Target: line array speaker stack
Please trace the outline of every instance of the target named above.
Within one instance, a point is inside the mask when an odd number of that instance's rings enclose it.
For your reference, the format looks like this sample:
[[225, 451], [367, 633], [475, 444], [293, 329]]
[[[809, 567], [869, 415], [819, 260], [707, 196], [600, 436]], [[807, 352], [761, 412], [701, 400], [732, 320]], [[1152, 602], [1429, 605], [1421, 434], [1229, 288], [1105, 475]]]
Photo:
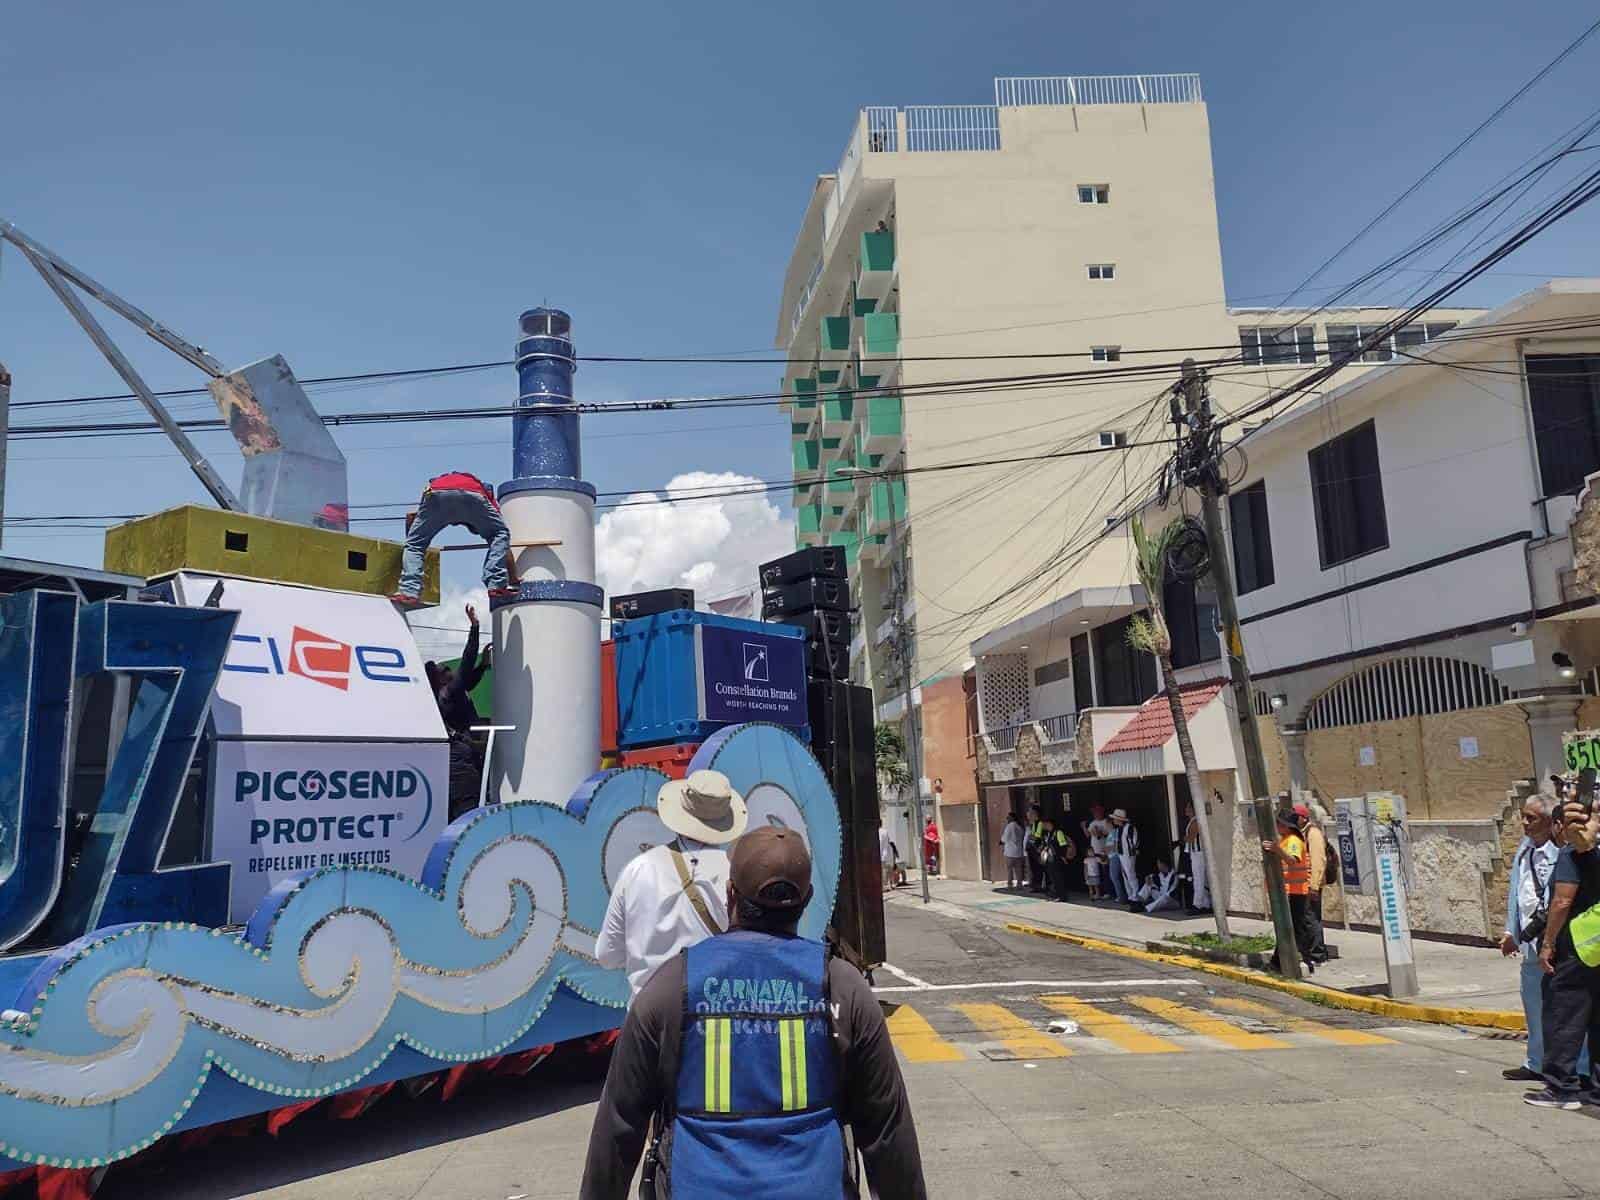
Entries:
[[850, 590], [844, 553], [841, 547], [825, 546], [807, 548], [761, 565], [762, 618], [797, 625], [807, 630], [810, 677], [841, 681], [849, 675], [849, 646], [851, 637]]
[[837, 799], [843, 832], [843, 857], [840, 887], [832, 922], [837, 935], [871, 966], [883, 962], [886, 955], [878, 832], [880, 817], [874, 746], [874, 709], [871, 690], [848, 683], [851, 631], [850, 588], [843, 548], [826, 546], [806, 548], [760, 566], [764, 618], [804, 627], [809, 649], [808, 714], [812, 732], [812, 747]]

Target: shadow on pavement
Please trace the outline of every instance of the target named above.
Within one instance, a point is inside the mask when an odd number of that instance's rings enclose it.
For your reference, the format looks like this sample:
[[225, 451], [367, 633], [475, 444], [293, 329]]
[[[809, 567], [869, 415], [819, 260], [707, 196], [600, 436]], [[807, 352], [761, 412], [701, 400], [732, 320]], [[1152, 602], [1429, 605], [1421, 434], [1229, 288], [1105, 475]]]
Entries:
[[[1066, 901], [1055, 901], [1051, 897], [1027, 889], [1015, 890], [996, 885], [989, 890], [996, 896], [1017, 901], [1035, 901], [1059, 906], [1065, 911], [1078, 908], [1096, 911], [1130, 912], [1127, 903], [1108, 900], [1093, 902], [1083, 893], [1070, 893]], [[1155, 920], [1174, 922], [1193, 921], [1197, 916], [1210, 918], [1210, 910], [1205, 910], [1198, 914], [1190, 914], [1181, 908], [1161, 910], [1153, 913], [1145, 913], [1142, 905], [1136, 914]]]
[[572, 1065], [558, 1074], [537, 1069], [525, 1078], [487, 1079], [444, 1105], [437, 1098], [437, 1088], [413, 1101], [397, 1089], [356, 1120], [329, 1120], [317, 1108], [300, 1117], [274, 1138], [261, 1131], [249, 1137], [218, 1141], [189, 1152], [174, 1151], [113, 1166], [95, 1195], [98, 1200], [132, 1200], [158, 1196], [165, 1200], [212, 1200], [261, 1192], [439, 1144], [499, 1130], [596, 1101], [601, 1093], [608, 1056], [600, 1056], [597, 1065]]

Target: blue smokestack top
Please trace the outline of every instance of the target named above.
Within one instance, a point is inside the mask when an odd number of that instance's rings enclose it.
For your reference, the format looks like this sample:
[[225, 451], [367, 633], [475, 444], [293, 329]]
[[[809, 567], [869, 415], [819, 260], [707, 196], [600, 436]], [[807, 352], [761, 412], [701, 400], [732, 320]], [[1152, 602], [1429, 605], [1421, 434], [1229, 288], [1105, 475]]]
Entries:
[[530, 490], [529, 485], [550, 488], [565, 480], [583, 490], [593, 490], [581, 482], [581, 459], [578, 414], [563, 410], [573, 402], [572, 378], [576, 368], [569, 313], [557, 309], [540, 307], [523, 312], [519, 320], [521, 336], [516, 347], [516, 368], [520, 382], [513, 424], [513, 479], [501, 489], [502, 495], [510, 491]]

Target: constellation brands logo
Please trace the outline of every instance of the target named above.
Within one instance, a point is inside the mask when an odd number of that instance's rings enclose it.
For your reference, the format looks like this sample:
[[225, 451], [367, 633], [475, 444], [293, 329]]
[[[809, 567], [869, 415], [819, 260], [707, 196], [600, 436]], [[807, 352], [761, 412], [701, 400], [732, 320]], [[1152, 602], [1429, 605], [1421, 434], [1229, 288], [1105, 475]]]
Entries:
[[746, 682], [770, 683], [768, 649], [764, 645], [746, 642], [742, 643], [743, 675]]
[[294, 625], [286, 648], [278, 635], [235, 633], [224, 671], [274, 676], [295, 675], [340, 691], [348, 691], [352, 679], [358, 677], [379, 684], [412, 682], [411, 676], [405, 672], [407, 656], [402, 648], [395, 646], [352, 644]]

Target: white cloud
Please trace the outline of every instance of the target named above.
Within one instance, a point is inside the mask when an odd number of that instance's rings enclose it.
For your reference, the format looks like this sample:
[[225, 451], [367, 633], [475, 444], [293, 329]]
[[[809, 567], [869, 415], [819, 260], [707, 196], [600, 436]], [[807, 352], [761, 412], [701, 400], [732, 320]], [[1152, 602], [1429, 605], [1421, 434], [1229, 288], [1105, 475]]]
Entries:
[[[699, 604], [757, 586], [757, 565], [794, 549], [792, 521], [763, 493], [668, 502], [660, 493], [644, 492], [629, 496], [627, 505], [604, 513], [597, 524], [597, 574], [607, 596], [667, 587], [693, 587]], [[755, 477], [731, 472], [715, 473], [694, 471], [674, 476], [665, 487], [667, 496], [682, 496], [760, 484]]]
[[[691, 587], [701, 608], [712, 600], [757, 587], [758, 564], [793, 550], [793, 522], [764, 493], [669, 502], [661, 493], [643, 492], [628, 496], [629, 505], [602, 513], [596, 528], [597, 576], [607, 596], [665, 587]], [[440, 605], [407, 615], [423, 658], [446, 660], [459, 656], [466, 637], [465, 603], [476, 606], [486, 642], [490, 636], [488, 595], [476, 579], [482, 559], [477, 553], [453, 555], [442, 584]], [[673, 477], [664, 488], [666, 495], [695, 495], [760, 484], [756, 477], [735, 473], [689, 472]]]

